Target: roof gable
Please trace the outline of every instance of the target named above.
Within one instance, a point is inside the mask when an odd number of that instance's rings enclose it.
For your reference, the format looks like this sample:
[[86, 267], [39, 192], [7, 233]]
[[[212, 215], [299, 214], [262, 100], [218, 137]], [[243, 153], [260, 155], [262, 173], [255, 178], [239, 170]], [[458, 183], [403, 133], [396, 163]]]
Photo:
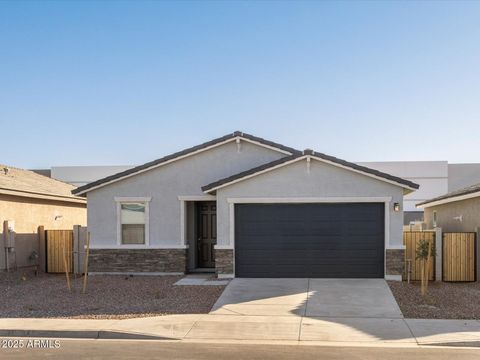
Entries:
[[308, 161], [312, 159], [319, 161], [351, 171], [386, 182], [399, 186], [405, 189], [409, 192], [419, 189], [419, 185], [407, 180], [353, 163], [324, 154], [315, 152], [308, 149], [302, 153], [298, 153], [248, 170], [214, 182], [202, 187], [202, 190], [206, 193], [212, 193], [219, 189], [233, 184], [285, 166], [305, 159]]
[[172, 154], [150, 162], [98, 180], [75, 189], [73, 193], [77, 195], [83, 195], [90, 191], [138, 174], [139, 174], [184, 158], [203, 152], [230, 142], [241, 140], [246, 141], [264, 147], [277, 151], [288, 156], [301, 153], [300, 151], [271, 141], [238, 131], [232, 133], [201, 144]]
[[454, 191], [441, 196], [430, 199], [417, 204], [416, 206], [420, 208], [425, 207], [430, 207], [434, 206], [448, 203], [458, 201], [469, 199], [469, 198], [480, 197], [480, 184], [476, 184], [471, 186]]

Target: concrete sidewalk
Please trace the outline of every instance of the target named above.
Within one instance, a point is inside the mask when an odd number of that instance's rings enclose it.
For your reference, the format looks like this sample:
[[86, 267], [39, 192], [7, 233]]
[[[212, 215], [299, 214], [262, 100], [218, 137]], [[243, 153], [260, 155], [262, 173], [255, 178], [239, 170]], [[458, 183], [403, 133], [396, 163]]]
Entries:
[[382, 346], [398, 346], [403, 347], [425, 345], [463, 346], [476, 347], [480, 346], [480, 321], [472, 320], [433, 320], [411, 319], [349, 318], [332, 318], [284, 316], [237, 316], [205, 314], [207, 315], [172, 315], [160, 317], [114, 320], [46, 319], [0, 319], [0, 337], [40, 337], [73, 338], [126, 339], [142, 339], [205, 342], [230, 342], [277, 343], [307, 345], [317, 345]]

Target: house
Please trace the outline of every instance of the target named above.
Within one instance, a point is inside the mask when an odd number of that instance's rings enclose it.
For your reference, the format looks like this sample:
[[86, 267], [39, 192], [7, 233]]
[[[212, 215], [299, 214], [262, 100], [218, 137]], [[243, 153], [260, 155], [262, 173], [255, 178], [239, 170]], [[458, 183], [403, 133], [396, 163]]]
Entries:
[[425, 201], [416, 206], [424, 208], [425, 218], [427, 228], [441, 227], [443, 231], [450, 232], [476, 232], [480, 230], [480, 184], [476, 184], [459, 190], [448, 193], [442, 196]]
[[5, 236], [7, 229], [0, 225], [0, 248], [2, 252], [0, 256], [0, 269], [7, 269], [7, 257], [9, 267], [15, 265], [19, 267], [32, 265], [33, 261], [31, 257], [33, 250], [39, 255], [39, 245], [37, 237], [37, 230], [39, 226], [43, 226], [47, 229], [70, 229], [75, 225], [86, 225], [86, 203], [85, 198], [75, 196], [70, 192], [76, 187], [38, 174], [34, 172], [0, 164], [0, 223], [8, 222], [7, 228], [15, 232], [14, 254], [7, 255], [5, 249], [6, 241]]
[[417, 189], [418, 185], [410, 181], [311, 150], [302, 151], [241, 132], [236, 132], [93, 182], [73, 190], [74, 194], [87, 197], [89, 230], [91, 235], [90, 270], [94, 273], [129, 273], [180, 274], [198, 271], [215, 271], [219, 277], [331, 277], [402, 279], [404, 256], [402, 233], [403, 217], [402, 204], [404, 195]]
[[[405, 195], [403, 201], [404, 225], [418, 224], [424, 220], [423, 209], [415, 207], [419, 203], [455, 190], [480, 182], [480, 163], [456, 164], [443, 160], [441, 161], [391, 161], [369, 162], [356, 162], [357, 164], [412, 181], [420, 186], [419, 190]], [[78, 187], [108, 176], [135, 167], [132, 165], [125, 165], [121, 166], [54, 166], [49, 169], [33, 170], [58, 180], [74, 185]]]

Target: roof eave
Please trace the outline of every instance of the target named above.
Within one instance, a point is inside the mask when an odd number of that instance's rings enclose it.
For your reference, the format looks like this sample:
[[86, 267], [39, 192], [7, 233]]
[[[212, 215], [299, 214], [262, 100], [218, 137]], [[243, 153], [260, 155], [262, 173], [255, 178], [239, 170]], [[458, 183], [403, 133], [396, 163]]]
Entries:
[[[267, 168], [258, 167], [259, 171], [250, 173], [248, 170], [244, 172], [246, 175], [238, 178], [233, 177], [232, 181], [225, 181], [229, 179], [228, 177], [202, 187], [202, 191], [206, 194], [213, 194], [217, 190], [262, 174], [304, 159], [308, 157], [316, 160], [322, 162], [351, 171], [362, 174], [369, 177], [401, 187], [404, 189], [404, 195], [415, 191], [419, 188], [418, 184], [410, 183], [415, 186], [408, 185], [395, 180], [386, 178], [378, 175], [338, 163], [315, 155], [314, 151], [308, 150], [309, 152], [303, 155], [297, 156], [288, 161], [279, 162], [279, 163]], [[241, 173], [237, 175], [243, 174]]]
[[480, 197], [480, 191], [477, 191], [466, 194], [462, 194], [441, 199], [436, 200], [434, 199], [423, 202], [420, 203], [415, 206], [418, 208], [427, 208], [446, 204], [459, 201], [466, 200], [473, 198]]
[[[153, 169], [167, 164], [211, 149], [240, 139], [252, 143], [280, 152], [286, 155], [292, 155], [301, 153], [300, 151], [295, 149], [244, 133], [243, 132], [235, 131], [235, 132], [199, 145], [168, 155], [160, 159], [124, 171], [98, 180], [80, 187], [72, 191], [72, 194], [78, 196], [85, 196], [89, 192], [96, 189], [124, 179]], [[151, 163], [151, 167], [147, 165]]]
[[14, 190], [4, 189], [0, 189], [0, 194], [30, 198], [40, 199], [65, 202], [74, 203], [86, 204], [86, 199], [74, 196], [67, 196], [51, 194], [31, 192], [25, 191]]

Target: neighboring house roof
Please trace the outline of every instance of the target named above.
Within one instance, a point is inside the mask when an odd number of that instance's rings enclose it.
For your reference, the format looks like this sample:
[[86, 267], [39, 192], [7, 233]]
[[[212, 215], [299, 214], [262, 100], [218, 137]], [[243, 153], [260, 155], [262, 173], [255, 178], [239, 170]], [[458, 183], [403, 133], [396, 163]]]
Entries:
[[331, 156], [308, 149], [301, 153], [297, 153], [248, 170], [211, 183], [202, 187], [202, 190], [207, 193], [215, 192], [218, 189], [232, 184], [261, 174], [278, 168], [303, 159], [310, 158], [314, 159], [353, 171], [391, 183], [413, 191], [419, 188], [419, 185], [407, 180], [385, 173], [353, 163]]
[[478, 184], [472, 185], [459, 190], [454, 191], [438, 197], [433, 198], [423, 202], [417, 204], [417, 207], [430, 207], [448, 203], [467, 199], [476, 197], [480, 197], [480, 183]]
[[71, 194], [75, 187], [71, 185], [36, 173], [31, 171], [0, 164], [0, 194], [19, 196], [31, 198], [38, 198], [68, 202], [85, 203], [85, 199]]
[[274, 142], [238, 131], [235, 132], [204, 143], [175, 153], [147, 163], [98, 180], [77, 188], [71, 193], [78, 195], [83, 195], [89, 191], [123, 179], [152, 169], [157, 167], [209, 149], [213, 147], [217, 146], [240, 139], [250, 142], [284, 153], [285, 155], [300, 154], [300, 151]]

